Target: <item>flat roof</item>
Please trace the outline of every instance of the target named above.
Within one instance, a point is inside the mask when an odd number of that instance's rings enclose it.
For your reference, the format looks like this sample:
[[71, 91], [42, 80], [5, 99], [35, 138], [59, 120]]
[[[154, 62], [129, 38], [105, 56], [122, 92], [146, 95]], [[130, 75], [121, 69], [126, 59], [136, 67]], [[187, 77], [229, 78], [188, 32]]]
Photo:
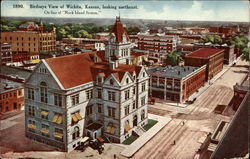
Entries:
[[26, 80], [29, 76], [31, 73], [31, 71], [30, 70], [26, 70], [22, 68], [19, 68], [11, 66], [2, 66], [4, 65], [1, 66], [1, 70], [0, 74], [11, 77], [15, 78], [18, 77]]
[[176, 78], [181, 79], [187, 76], [195, 71], [201, 67], [185, 66], [178, 66], [170, 67], [172, 66], [167, 66], [165, 67], [155, 67], [147, 70], [147, 71], [149, 74], [149, 75], [165, 77], [172, 78]]
[[0, 79], [0, 92], [3, 93], [7, 92], [20, 88], [21, 88], [24, 86], [20, 83], [15, 82], [5, 79]]
[[199, 49], [185, 56], [188, 57], [193, 57], [204, 58], [208, 58], [222, 51], [223, 51], [223, 49], [207, 48], [203, 48]]

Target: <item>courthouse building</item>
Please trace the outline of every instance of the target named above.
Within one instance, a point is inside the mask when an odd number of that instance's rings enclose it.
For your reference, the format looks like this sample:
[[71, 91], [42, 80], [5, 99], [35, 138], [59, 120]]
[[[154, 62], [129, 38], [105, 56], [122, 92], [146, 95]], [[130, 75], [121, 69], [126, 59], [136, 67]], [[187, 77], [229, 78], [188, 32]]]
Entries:
[[131, 42], [121, 23], [120, 18], [117, 18], [108, 40], [105, 51], [99, 51], [47, 59], [41, 61], [26, 82], [25, 87], [25, 95], [26, 99], [25, 104], [25, 133], [28, 138], [56, 147], [65, 151], [71, 151], [77, 147], [86, 135], [94, 140], [102, 138], [111, 142], [120, 143], [130, 136], [134, 133], [140, 134], [144, 126], [147, 122], [148, 81], [149, 77], [144, 67], [130, 65], [130, 54]]
[[201, 48], [185, 56], [185, 65], [188, 66], [200, 67], [201, 66], [206, 65], [206, 81], [211, 79], [221, 71], [222, 71], [223, 67], [224, 55], [224, 51], [223, 49], [207, 48]]

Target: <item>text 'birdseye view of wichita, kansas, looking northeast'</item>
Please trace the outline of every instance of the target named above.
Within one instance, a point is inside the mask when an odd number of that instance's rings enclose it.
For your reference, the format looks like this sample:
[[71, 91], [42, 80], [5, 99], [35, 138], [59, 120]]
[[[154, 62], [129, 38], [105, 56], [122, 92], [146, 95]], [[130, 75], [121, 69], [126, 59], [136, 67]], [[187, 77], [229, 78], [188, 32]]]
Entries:
[[49, 159], [62, 158], [125, 159], [198, 159], [249, 158], [248, 140], [249, 71], [249, 1], [242, 0], [236, 1], [54, 1], [19, 1], [5, 0], [1, 2], [0, 71], [0, 158], [38, 158]]

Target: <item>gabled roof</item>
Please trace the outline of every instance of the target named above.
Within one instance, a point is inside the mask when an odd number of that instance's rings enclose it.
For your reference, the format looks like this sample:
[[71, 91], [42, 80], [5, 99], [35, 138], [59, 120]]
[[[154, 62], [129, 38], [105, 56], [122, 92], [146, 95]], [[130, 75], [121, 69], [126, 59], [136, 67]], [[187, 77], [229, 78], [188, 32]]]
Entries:
[[[96, 75], [100, 74], [104, 75], [104, 79], [108, 77], [112, 74], [116, 77], [118, 81], [121, 81], [125, 73], [129, 72], [132, 76], [134, 71], [138, 77], [141, 67], [137, 66], [121, 64], [119, 64], [117, 68], [113, 69], [110, 69], [109, 64], [106, 60], [105, 62], [104, 56], [105, 52], [103, 51], [96, 51], [94, 52], [86, 53], [73, 55], [65, 56], [54, 58], [50, 58], [45, 60], [46, 62], [65, 89], [71, 88], [80, 85], [96, 80]], [[96, 55], [97, 62], [94, 62], [94, 58]]]
[[129, 37], [127, 33], [123, 27], [123, 26], [120, 20], [120, 17], [117, 17], [114, 25], [110, 33], [111, 34], [113, 33], [114, 34], [116, 38], [116, 42], [122, 42], [123, 38], [124, 33], [125, 35], [127, 40], [129, 40]]
[[203, 48], [199, 49], [185, 56], [187, 57], [191, 57], [204, 58], [208, 58], [212, 56], [216, 55], [216, 54], [221, 52], [225, 50], [222, 49], [208, 48]]

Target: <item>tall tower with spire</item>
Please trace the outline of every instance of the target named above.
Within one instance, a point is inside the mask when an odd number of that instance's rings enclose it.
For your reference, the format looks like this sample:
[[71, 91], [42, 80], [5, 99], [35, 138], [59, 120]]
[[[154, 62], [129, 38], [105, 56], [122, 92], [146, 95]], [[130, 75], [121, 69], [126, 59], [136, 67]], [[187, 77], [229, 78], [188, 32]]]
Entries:
[[122, 64], [130, 64], [130, 50], [132, 46], [129, 37], [122, 24], [120, 20], [120, 17], [116, 17], [116, 20], [114, 25], [109, 35], [108, 43], [107, 44], [105, 50], [105, 59], [111, 63]]

